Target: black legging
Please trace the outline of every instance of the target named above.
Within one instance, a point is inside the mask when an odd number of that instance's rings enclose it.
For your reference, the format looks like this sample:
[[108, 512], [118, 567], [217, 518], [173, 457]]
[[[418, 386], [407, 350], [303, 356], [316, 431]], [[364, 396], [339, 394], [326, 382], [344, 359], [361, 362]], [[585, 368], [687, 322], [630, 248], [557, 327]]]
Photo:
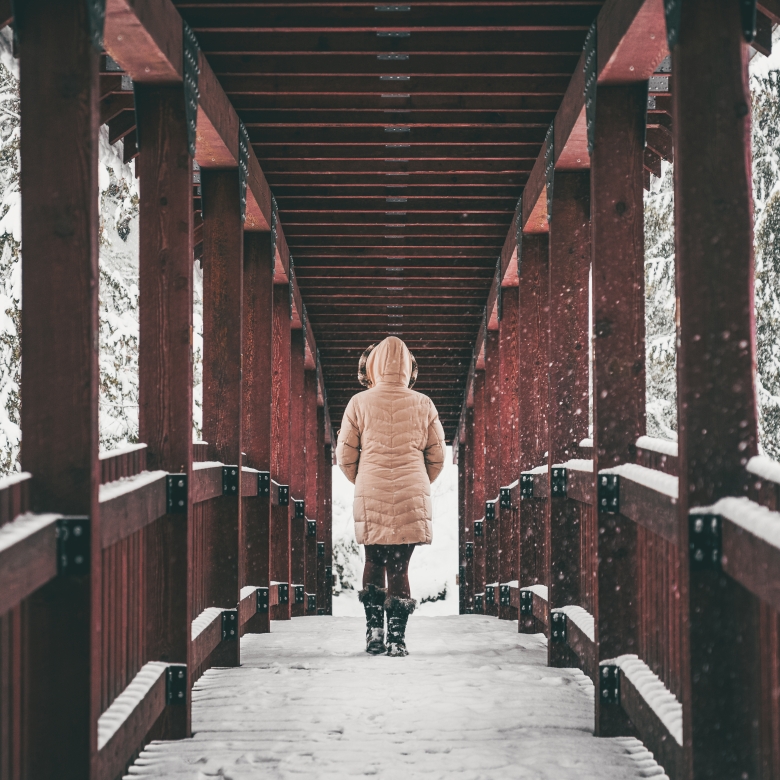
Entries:
[[399, 545], [365, 545], [366, 559], [363, 576], [363, 589], [371, 584], [379, 588], [384, 588], [387, 580], [387, 589], [388, 595], [406, 598], [411, 597], [408, 575], [409, 562], [416, 545], [412, 544], [401, 544]]

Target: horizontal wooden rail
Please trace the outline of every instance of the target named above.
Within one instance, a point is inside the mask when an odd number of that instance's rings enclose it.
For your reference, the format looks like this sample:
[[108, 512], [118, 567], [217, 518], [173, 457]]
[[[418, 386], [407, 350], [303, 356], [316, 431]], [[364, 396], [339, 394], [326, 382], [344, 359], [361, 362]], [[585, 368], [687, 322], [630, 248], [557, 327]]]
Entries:
[[[595, 639], [594, 617], [581, 607], [572, 605], [551, 610], [550, 621], [553, 626], [563, 618], [565, 642], [579, 660], [581, 668], [592, 680], [596, 681], [597, 661]], [[550, 641], [556, 641], [552, 636]]]
[[147, 445], [141, 443], [127, 445], [123, 447], [101, 453], [99, 457], [101, 472], [101, 484], [105, 484], [122, 478], [136, 475], [146, 470], [146, 459]]
[[167, 511], [167, 471], [147, 471], [130, 477], [124, 478], [101, 485], [99, 494], [100, 510], [101, 547], [105, 549], [127, 537], [163, 516]]
[[222, 613], [226, 610], [216, 607], [210, 607], [201, 612], [192, 622], [191, 636], [192, 644], [192, 657], [193, 669], [196, 669], [203, 664], [216, 647], [222, 642]]
[[773, 510], [780, 510], [780, 464], [767, 456], [755, 456], [749, 460], [746, 469], [754, 478], [752, 486], [752, 497], [759, 503]]
[[676, 442], [642, 435], [636, 442], [637, 453], [636, 458], [636, 463], [645, 467], [659, 470], [676, 476], [678, 472], [678, 446]]
[[214, 461], [207, 461], [193, 464], [192, 481], [190, 488], [191, 499], [193, 504], [203, 502], [223, 495], [223, 463]]
[[524, 587], [518, 587], [518, 582], [509, 582], [510, 594], [510, 605], [517, 608], [521, 615], [531, 615], [539, 620], [546, 628], [549, 624], [549, 613], [548, 590], [547, 586], [538, 584]]

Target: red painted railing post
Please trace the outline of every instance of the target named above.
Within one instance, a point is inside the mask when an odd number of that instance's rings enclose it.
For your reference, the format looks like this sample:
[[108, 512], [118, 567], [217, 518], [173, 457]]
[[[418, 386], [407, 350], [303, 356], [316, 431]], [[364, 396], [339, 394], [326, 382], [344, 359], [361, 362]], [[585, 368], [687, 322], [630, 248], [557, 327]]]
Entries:
[[86, 4], [78, 0], [32, 0], [16, 5], [20, 51], [22, 236], [24, 244], [22, 334], [22, 469], [32, 472], [32, 510], [85, 517], [91, 529], [91, 565], [84, 575], [55, 577], [26, 601], [27, 638], [24, 756], [26, 778], [87, 778], [97, 750], [97, 719], [100, 713], [101, 626], [101, 553], [98, 491], [100, 474], [98, 458], [98, 53], [91, 43]]
[[[323, 534], [325, 541], [325, 569], [326, 573], [324, 585], [325, 593], [325, 613], [332, 616], [333, 579], [332, 574], [333, 556], [332, 535], [332, 489], [333, 455], [329, 432], [326, 436], [323, 483], [324, 525]], [[327, 576], [328, 571], [331, 575]]]
[[466, 512], [466, 495], [465, 490], [466, 474], [465, 442], [460, 442], [461, 432], [452, 445], [457, 449], [458, 487], [458, 537], [459, 543], [458, 547], [459, 569], [458, 591], [459, 595], [459, 614], [465, 614], [465, 610], [467, 601], [466, 592], [467, 575], [466, 574], [468, 561], [466, 553], [467, 538], [466, 529], [467, 525]]
[[[286, 280], [280, 284], [275, 284], [273, 290], [273, 347], [272, 370], [273, 389], [272, 398], [272, 453], [271, 478], [280, 484], [289, 486], [291, 474], [291, 455], [290, 444], [291, 422], [290, 387], [291, 377], [291, 320], [292, 302], [289, 284]], [[271, 565], [271, 580], [292, 585], [291, 552], [291, 506], [272, 506], [271, 540], [272, 546]], [[289, 593], [288, 602], [272, 606], [272, 619], [290, 619], [293, 593]]]
[[326, 418], [324, 406], [317, 406], [317, 450], [319, 478], [317, 485], [316, 519], [317, 523], [317, 591], [317, 602], [318, 614], [324, 614], [329, 602], [329, 594], [332, 590], [332, 577], [330, 582], [326, 582], [326, 567], [330, 565], [327, 556], [332, 544], [331, 533], [327, 522], [329, 501], [330, 496], [329, 491], [332, 478], [332, 467], [327, 450], [325, 440], [325, 432]]
[[[193, 375], [191, 335], [193, 316], [193, 246], [192, 159], [189, 153], [183, 86], [137, 85], [135, 93], [135, 108], [143, 151], [135, 162], [140, 184], [139, 309], [139, 439], [147, 445], [146, 465], [149, 470], [161, 469], [191, 479], [193, 451], [192, 418]], [[147, 561], [159, 571], [155, 587], [147, 590], [146, 607], [146, 659], [186, 663], [191, 676], [192, 568], [192, 507], [189, 490], [184, 511], [167, 516], [145, 530]], [[190, 734], [190, 691], [187, 685], [187, 707], [167, 707], [159, 737], [182, 738]]]
[[[527, 471], [545, 464], [548, 444], [547, 418], [549, 397], [548, 384], [548, 357], [549, 337], [548, 330], [549, 242], [546, 234], [523, 236], [521, 256], [518, 260], [519, 290], [518, 342], [519, 346], [518, 367], [519, 425], [519, 471]], [[528, 498], [521, 500], [519, 524], [519, 583], [521, 587], [539, 584], [548, 585], [546, 562], [546, 500]], [[544, 629], [531, 615], [520, 617], [519, 630], [524, 632], [534, 633]]]
[[[305, 371], [304, 393], [305, 415], [305, 503], [307, 523], [305, 542], [305, 594], [317, 596], [317, 537], [309, 535], [308, 520], [316, 521], [319, 515], [319, 508], [317, 500], [318, 484], [321, 479], [320, 434], [317, 400], [317, 372], [313, 369]], [[306, 604], [306, 615], [317, 613], [309, 610], [310, 605]]]
[[498, 497], [500, 485], [500, 461], [501, 457], [500, 434], [501, 430], [500, 403], [501, 383], [499, 345], [499, 331], [487, 329], [485, 338], [484, 408], [484, 446], [485, 452], [483, 478], [485, 492], [483, 506], [485, 513], [484, 529], [485, 549], [485, 570], [486, 586], [495, 585], [493, 604], [485, 604], [485, 614], [499, 616], [499, 588], [495, 584], [499, 582], [500, 516], [500, 508], [496, 501], [493, 520], [487, 516], [487, 502], [492, 501]]
[[465, 441], [462, 452], [464, 460], [464, 471], [465, 529], [465, 543], [471, 543], [471, 553], [466, 560], [466, 581], [464, 585], [464, 606], [467, 611], [472, 611], [474, 606], [474, 594], [476, 549], [477, 545], [474, 534], [474, 520], [479, 518], [475, 515], [474, 486], [474, 407], [466, 409], [465, 426]]
[[743, 39], [739, 4], [730, 0], [687, 0], [683, 4], [678, 43], [673, 50], [673, 117], [675, 160], [676, 281], [679, 304], [678, 395], [679, 441], [679, 542], [683, 612], [683, 689], [684, 737], [690, 777], [758, 777], [759, 668], [757, 599], [719, 570], [690, 565], [689, 536], [690, 508], [707, 507], [723, 496], [741, 496], [746, 491], [746, 461], [757, 452], [757, 414], [756, 410], [750, 104], [747, 66], [749, 50]]
[[[247, 455], [247, 466], [263, 471], [271, 472], [273, 278], [274, 274], [273, 239], [271, 233], [244, 232], [244, 298], [243, 397], [242, 401], [243, 427], [243, 448]], [[244, 500], [243, 519], [245, 558], [244, 584], [268, 588], [270, 581], [270, 556], [271, 496], [258, 496]], [[255, 614], [245, 625], [244, 632], [263, 633], [270, 631], [270, 612]]]
[[[209, 458], [237, 468], [237, 495], [226, 495], [213, 499], [207, 509], [208, 523], [206, 550], [209, 586], [207, 606], [235, 609], [239, 601], [243, 568], [242, 521], [242, 384], [243, 224], [241, 219], [238, 170], [203, 170], [201, 174], [203, 200], [206, 205], [203, 229], [204, 246], [203, 305], [203, 435], [208, 444]], [[221, 642], [211, 657], [211, 665], [230, 666], [240, 664], [240, 641]]]
[[[305, 419], [304, 388], [305, 376], [304, 357], [305, 332], [301, 329], [291, 329], [290, 382], [290, 452], [295, 454], [290, 460], [290, 496], [298, 501], [305, 500], [306, 463], [304, 454], [305, 442]], [[305, 615], [305, 603], [298, 603], [294, 593], [293, 585], [305, 585], [305, 564], [306, 524], [305, 517], [299, 517], [295, 507], [291, 507], [291, 583], [290, 588], [291, 616], [296, 617]]]
[[[635, 461], [637, 438], [645, 433], [645, 337], [643, 159], [647, 92], [645, 83], [627, 86], [598, 88], [594, 151], [591, 160], [592, 299], [593, 334], [593, 446], [594, 480], [593, 494], [597, 509], [597, 582], [594, 614], [598, 661], [638, 651], [637, 554], [637, 525], [620, 514], [608, 513], [598, 502], [599, 470]], [[596, 734], [603, 736], [630, 734], [630, 725], [621, 706], [601, 703], [596, 695]]]
[[[555, 172], [549, 240], [549, 338], [548, 475], [550, 487], [547, 515], [547, 540], [549, 609], [580, 603], [580, 506], [568, 498], [553, 496], [552, 466], [577, 457], [580, 442], [588, 434], [588, 298], [590, 261], [589, 176], [587, 172]], [[548, 658], [550, 666], [568, 666], [572, 664], [566, 644], [549, 641]]]

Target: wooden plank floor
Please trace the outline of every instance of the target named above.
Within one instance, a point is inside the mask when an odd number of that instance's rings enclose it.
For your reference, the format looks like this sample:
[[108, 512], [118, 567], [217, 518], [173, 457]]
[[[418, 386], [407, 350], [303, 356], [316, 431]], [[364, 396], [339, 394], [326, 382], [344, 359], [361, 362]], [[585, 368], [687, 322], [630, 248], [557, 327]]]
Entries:
[[362, 650], [363, 624], [359, 618], [315, 617], [273, 624], [273, 634], [246, 636], [242, 641], [242, 668], [209, 670], [195, 687], [193, 711], [194, 739], [179, 742], [153, 743], [142, 754], [127, 777], [206, 778], [344, 778], [370, 776], [385, 778], [468, 778], [483, 780], [502, 778], [631, 780], [642, 777], [665, 777], [649, 752], [635, 739], [596, 739], [593, 735], [593, 686], [579, 670], [547, 668], [543, 637], [516, 634], [516, 624], [481, 616], [411, 617], [407, 638], [411, 655], [405, 659], [367, 656]]

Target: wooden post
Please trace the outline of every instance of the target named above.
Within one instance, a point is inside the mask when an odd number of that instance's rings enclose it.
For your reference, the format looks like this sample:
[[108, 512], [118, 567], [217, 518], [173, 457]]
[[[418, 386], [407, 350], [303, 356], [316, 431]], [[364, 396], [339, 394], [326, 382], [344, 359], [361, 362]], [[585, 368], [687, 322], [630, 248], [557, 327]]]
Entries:
[[[556, 172], [549, 240], [549, 336], [548, 477], [552, 488], [552, 466], [576, 457], [579, 443], [588, 434], [588, 299], [590, 258], [589, 193], [589, 172]], [[580, 508], [572, 499], [553, 497], [551, 492], [548, 502], [547, 539], [549, 603], [550, 609], [578, 603], [580, 595]], [[552, 666], [571, 666], [571, 656], [565, 644], [549, 641], [548, 646], [548, 663]]]
[[[273, 241], [270, 233], [244, 232], [244, 359], [242, 412], [244, 422], [243, 431], [243, 448], [247, 455], [247, 466], [263, 471], [271, 471], [272, 383], [272, 328], [274, 259], [272, 255]], [[269, 495], [245, 498], [243, 509], [245, 564], [244, 584], [259, 587], [268, 587], [270, 580], [270, 538], [271, 508]], [[244, 631], [254, 633], [270, 632], [270, 613], [258, 613], [245, 624]]]
[[85, 517], [91, 532], [91, 567], [86, 575], [56, 577], [27, 600], [24, 754], [26, 778], [87, 778], [97, 750], [97, 719], [100, 713], [101, 621], [101, 553], [98, 505], [98, 170], [98, 54], [90, 42], [86, 4], [80, 0], [31, 0], [16, 5], [21, 59], [21, 152], [22, 232], [24, 244], [22, 334], [22, 469], [32, 472], [31, 509]]
[[465, 597], [465, 608], [468, 613], [472, 613], [474, 606], [474, 594], [476, 547], [474, 532], [475, 511], [474, 490], [474, 407], [467, 408], [465, 426], [465, 443], [463, 451], [463, 455], [465, 462], [465, 480], [464, 484], [466, 523], [465, 533], [467, 543], [472, 543], [472, 556], [466, 560], [466, 573], [467, 579], [464, 591]]
[[679, 445], [679, 542], [683, 612], [683, 730], [690, 777], [759, 777], [758, 717], [759, 696], [758, 605], [753, 595], [716, 569], [689, 569], [689, 509], [708, 506], [723, 496], [742, 496], [746, 488], [745, 464], [757, 451], [757, 420], [754, 371], [755, 366], [750, 101], [747, 65], [749, 50], [742, 37], [739, 4], [733, 0], [686, 0], [682, 7], [679, 42], [673, 51], [673, 95], [675, 162], [676, 281], [679, 304], [678, 395]]
[[459, 589], [459, 614], [465, 614], [467, 600], [466, 595], [467, 573], [468, 560], [466, 556], [467, 533], [466, 504], [466, 472], [465, 443], [460, 442], [460, 431], [452, 446], [458, 450], [457, 460], [458, 476], [458, 505], [459, 577], [458, 581]]
[[[484, 472], [485, 502], [492, 501], [498, 497], [500, 484], [500, 459], [501, 455], [500, 436], [501, 427], [500, 410], [500, 394], [501, 388], [499, 342], [499, 331], [486, 330], [485, 349], [485, 394], [484, 398], [485, 450]], [[499, 579], [500, 519], [500, 509], [496, 503], [494, 520], [485, 519], [484, 525], [485, 537], [485, 569], [486, 585], [497, 583]], [[495, 586], [495, 604], [486, 605], [485, 613], [498, 617], [499, 588]]]
[[332, 482], [333, 460], [332, 445], [329, 440], [330, 435], [325, 445], [325, 468], [323, 474], [324, 527], [325, 551], [325, 604], [326, 614], [332, 615], [332, 588], [333, 584], [332, 575], [332, 562], [333, 558], [332, 543]]
[[[291, 332], [291, 301], [289, 284], [273, 285], [273, 336], [272, 379], [273, 383], [272, 404], [272, 455], [271, 478], [280, 484], [289, 486], [291, 470], [290, 430]], [[271, 580], [292, 585], [291, 554], [291, 506], [272, 506], [271, 540], [272, 545], [271, 562]], [[272, 607], [272, 619], [291, 619], [291, 592], [288, 603]]]
[[328, 534], [327, 525], [327, 506], [326, 485], [332, 465], [328, 462], [325, 441], [325, 422], [326, 418], [324, 406], [318, 406], [317, 415], [318, 448], [317, 448], [320, 478], [317, 485], [317, 542], [318, 546], [317, 559], [317, 614], [327, 614], [328, 590], [326, 583], [326, 572], [327, 538]]
[[[519, 407], [518, 360], [519, 356], [518, 337], [518, 286], [502, 288], [502, 315], [499, 326], [500, 393], [499, 398], [500, 431], [500, 486], [507, 486], [519, 479]], [[518, 525], [519, 505], [513, 504], [509, 509], [500, 508], [499, 579], [502, 584], [518, 578]], [[517, 607], [499, 605], [499, 616], [503, 619], [518, 620]]]
[[[295, 457], [290, 457], [290, 497], [299, 500], [305, 500], [306, 462], [304, 452], [305, 447], [304, 362], [304, 333], [302, 329], [293, 329], [291, 334], [290, 379], [290, 453], [295, 453]], [[295, 603], [293, 584], [298, 585], [305, 585], [305, 568], [306, 524], [305, 517], [296, 517], [295, 509], [291, 506], [291, 573], [292, 581], [290, 587], [291, 615], [297, 617], [305, 615], [305, 603]]]
[[[139, 439], [147, 445], [147, 468], [185, 475], [189, 484], [192, 472], [192, 391], [193, 247], [192, 162], [188, 146], [184, 90], [181, 85], [167, 86], [136, 85], [134, 105], [144, 151], [135, 162], [140, 184], [139, 311]], [[190, 646], [192, 607], [190, 578], [192, 505], [188, 497], [184, 512], [165, 516], [146, 530], [146, 558], [153, 573], [154, 586], [146, 589], [147, 659], [186, 663], [192, 673]], [[187, 707], [168, 707], [156, 736], [169, 739], [190, 735], [190, 690], [187, 686]]]
[[[320, 431], [317, 401], [317, 370], [306, 370], [304, 388], [305, 418], [305, 501], [307, 521], [305, 544], [305, 593], [317, 596], [317, 537], [308, 535], [308, 520], [316, 521], [320, 513], [317, 499], [321, 465], [320, 450]], [[306, 614], [317, 614], [309, 611], [307, 603]]]
[[[524, 236], [519, 269], [519, 313], [518, 317], [519, 343], [518, 371], [519, 383], [519, 471], [526, 471], [545, 464], [548, 443], [547, 417], [549, 397], [548, 367], [549, 257], [548, 238], [546, 234]], [[546, 500], [528, 498], [521, 501], [519, 540], [519, 578], [521, 587], [540, 583], [548, 585], [546, 565], [546, 527], [547, 511]], [[545, 629], [533, 616], [522, 616], [519, 625], [520, 632], [535, 633]]]
[[[645, 337], [643, 161], [647, 89], [644, 83], [627, 86], [598, 87], [595, 146], [591, 161], [593, 365], [593, 411], [594, 497], [598, 497], [598, 471], [635, 460], [637, 438], [645, 433]], [[636, 581], [637, 563], [637, 524], [618, 514], [605, 513], [597, 500], [597, 579], [595, 615], [598, 661], [637, 652], [638, 614]], [[620, 705], [602, 705], [596, 695], [596, 734], [602, 736], [630, 735], [630, 725]]]
[[[473, 443], [473, 516], [475, 521], [480, 521], [482, 525], [482, 535], [477, 537], [475, 531], [474, 566], [474, 594], [484, 594], [486, 581], [486, 543], [484, 514], [485, 508], [485, 370], [476, 370], [474, 376]], [[482, 609], [484, 613], [484, 598]]]
[[[211, 459], [237, 467], [238, 486], [237, 495], [226, 495], [213, 499], [208, 509], [209, 517], [207, 564], [211, 569], [211, 589], [207, 596], [209, 606], [236, 609], [240, 596], [243, 556], [241, 520], [242, 442], [242, 369], [243, 227], [240, 211], [238, 170], [204, 170], [200, 172], [205, 211], [203, 229], [204, 254], [203, 301], [204, 356], [203, 361], [203, 433]], [[221, 642], [211, 657], [212, 666], [231, 666], [240, 664], [240, 641]]]

